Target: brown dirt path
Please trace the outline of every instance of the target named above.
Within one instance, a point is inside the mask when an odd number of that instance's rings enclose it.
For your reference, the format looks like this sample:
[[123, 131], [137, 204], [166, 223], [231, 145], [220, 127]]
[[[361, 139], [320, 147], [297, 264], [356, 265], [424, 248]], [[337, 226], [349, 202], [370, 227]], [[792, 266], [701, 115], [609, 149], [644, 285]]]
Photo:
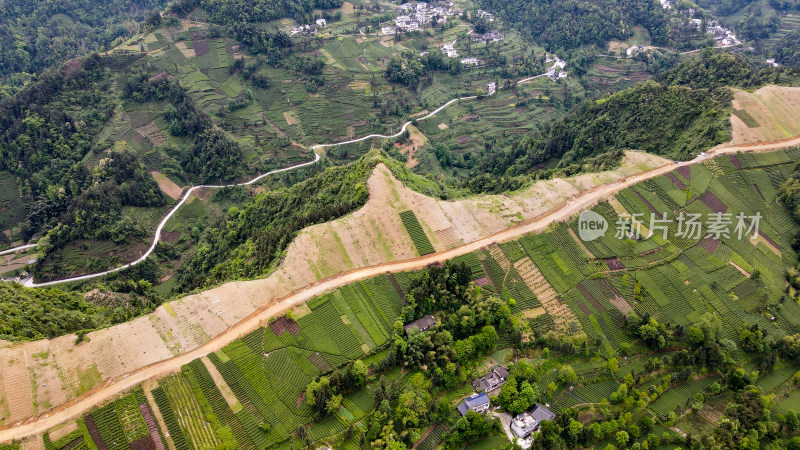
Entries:
[[[181, 366], [220, 349], [253, 330], [267, 323], [268, 319], [324, 293], [342, 286], [388, 272], [397, 272], [421, 269], [430, 264], [440, 262], [484, 248], [493, 243], [511, 240], [530, 233], [542, 232], [553, 223], [566, 220], [582, 211], [615, 194], [620, 190], [650, 178], [668, 173], [681, 165], [699, 163], [715, 155], [739, 152], [768, 151], [800, 145], [800, 137], [770, 143], [722, 146], [712, 149], [702, 157], [679, 165], [669, 164], [628, 177], [623, 180], [588, 189], [567, 199], [545, 213], [464, 245], [416, 258], [379, 264], [347, 271], [310, 284], [270, 302], [191, 350], [170, 358], [165, 358], [141, 368], [107, 379], [103, 383], [80, 396], [38, 417], [18, 421], [0, 428], [0, 443], [41, 433], [61, 423], [76, 418], [86, 411], [105, 402], [145, 381], [180, 370]], [[245, 291], [245, 283], [235, 282], [228, 285]], [[248, 283], [261, 283], [262, 294], [270, 278]]]

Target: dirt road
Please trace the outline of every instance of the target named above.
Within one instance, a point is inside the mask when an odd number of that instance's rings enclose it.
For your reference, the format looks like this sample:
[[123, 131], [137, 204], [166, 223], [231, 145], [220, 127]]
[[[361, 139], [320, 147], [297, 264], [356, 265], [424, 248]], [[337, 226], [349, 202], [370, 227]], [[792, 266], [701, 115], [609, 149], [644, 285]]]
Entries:
[[421, 269], [433, 263], [440, 262], [478, 250], [495, 242], [502, 242], [518, 238], [526, 234], [542, 231], [555, 222], [563, 221], [598, 203], [609, 198], [620, 190], [650, 178], [665, 174], [680, 166], [699, 163], [711, 157], [736, 152], [766, 152], [800, 145], [800, 137], [775, 142], [733, 146], [719, 146], [691, 161], [666, 165], [629, 177], [623, 181], [602, 185], [583, 192], [569, 199], [559, 207], [539, 216], [502, 231], [456, 248], [408, 260], [398, 261], [352, 270], [315, 283], [276, 300], [260, 309], [201, 346], [178, 356], [158, 362], [120, 377], [109, 379], [96, 388], [69, 402], [40, 416], [0, 428], [0, 442], [22, 438], [43, 432], [54, 426], [77, 417], [94, 407], [149, 379], [159, 377], [178, 370], [183, 365], [224, 347], [240, 337], [265, 324], [269, 318], [283, 313], [288, 309], [329, 291], [348, 284], [388, 272], [398, 272]]

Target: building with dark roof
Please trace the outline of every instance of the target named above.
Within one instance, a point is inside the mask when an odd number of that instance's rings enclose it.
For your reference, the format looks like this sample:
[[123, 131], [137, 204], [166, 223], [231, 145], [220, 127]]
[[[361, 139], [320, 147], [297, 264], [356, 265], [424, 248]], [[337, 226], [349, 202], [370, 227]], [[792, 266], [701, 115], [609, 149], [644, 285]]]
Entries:
[[437, 322], [434, 316], [430, 315], [426, 315], [421, 318], [414, 321], [404, 326], [404, 330], [407, 334], [410, 329], [415, 327], [419, 329], [419, 331], [423, 332], [434, 326]]
[[556, 414], [544, 406], [536, 402], [535, 405], [528, 410], [516, 416], [511, 423], [511, 429], [518, 438], [522, 439], [526, 438], [539, 428], [542, 421], [551, 421], [555, 419]]
[[476, 391], [483, 392], [487, 392], [495, 389], [505, 384], [509, 375], [508, 369], [498, 366], [484, 376], [474, 380], [472, 384]]

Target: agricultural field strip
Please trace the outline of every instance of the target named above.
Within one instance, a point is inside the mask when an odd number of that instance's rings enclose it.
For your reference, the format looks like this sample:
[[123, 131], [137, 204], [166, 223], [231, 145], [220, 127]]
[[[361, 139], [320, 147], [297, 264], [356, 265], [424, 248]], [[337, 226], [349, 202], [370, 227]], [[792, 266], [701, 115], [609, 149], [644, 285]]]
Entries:
[[671, 172], [679, 167], [705, 162], [713, 156], [745, 151], [768, 151], [797, 146], [800, 142], [800, 137], [789, 140], [764, 144], [741, 145], [725, 147], [719, 146], [692, 160], [675, 164], [670, 164], [631, 176], [625, 180], [599, 186], [577, 195], [568, 202], [530, 221], [525, 221], [499, 232], [458, 247], [412, 259], [385, 263], [345, 272], [302, 288], [261, 308], [204, 344], [181, 355], [155, 363], [122, 376], [110, 379], [101, 387], [69, 402], [58, 409], [16, 425], [0, 428], [0, 442], [24, 437], [43, 432], [55, 425], [65, 422], [109, 399], [134, 387], [145, 380], [179, 370], [181, 366], [210, 353], [220, 350], [234, 341], [259, 327], [271, 317], [279, 315], [288, 309], [339, 287], [389, 272], [401, 272], [421, 269], [430, 264], [440, 262], [477, 251], [491, 244], [511, 240], [528, 234], [542, 232], [552, 223], [563, 221], [626, 188], [649, 179]]

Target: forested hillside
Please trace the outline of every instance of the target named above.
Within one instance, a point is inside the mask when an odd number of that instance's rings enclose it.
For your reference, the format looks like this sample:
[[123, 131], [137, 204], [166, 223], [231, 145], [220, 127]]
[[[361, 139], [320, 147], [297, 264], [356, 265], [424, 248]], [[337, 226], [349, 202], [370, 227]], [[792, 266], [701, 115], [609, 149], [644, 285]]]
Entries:
[[222, 24], [239, 24], [249, 22], [261, 22], [288, 17], [309, 22], [313, 17], [313, 9], [329, 9], [341, 6], [342, 0], [178, 0], [171, 7], [171, 11], [183, 16], [199, 6], [206, 13], [209, 20]]
[[525, 137], [504, 152], [484, 160], [479, 169], [499, 175], [520, 175], [541, 169], [544, 164], [557, 162], [556, 166], [572, 173], [586, 163], [595, 168], [607, 165], [615, 156], [611, 154], [598, 160], [590, 160], [606, 153], [624, 149], [640, 149], [672, 159], [688, 160], [700, 152], [730, 139], [730, 125], [729, 121], [731, 94], [727, 87], [753, 88], [764, 84], [791, 80], [795, 75], [782, 69], [758, 69], [741, 58], [709, 49], [701, 53], [700, 57], [687, 60], [653, 81], [648, 81], [595, 100], [587, 100], [540, 133]]
[[84, 332], [127, 321], [143, 313], [149, 312], [160, 304], [160, 300], [151, 292], [146, 281], [138, 282], [116, 282], [111, 284], [115, 291], [105, 290], [94, 290], [84, 295], [77, 292], [67, 292], [56, 288], [46, 289], [33, 289], [10, 283], [0, 283], [0, 334], [0, 339], [14, 341], [52, 338], [66, 334]]
[[[167, 0], [65, 0], [61, 1], [12, 1], [0, 2], [0, 80], [21, 72], [37, 73], [53, 65], [71, 58], [84, 55], [91, 51], [108, 48], [133, 35], [150, 12], [165, 5]], [[0, 87], [0, 97], [4, 93]]]
[[496, 12], [500, 18], [508, 21], [524, 35], [554, 51], [560, 49], [572, 49], [585, 45], [603, 46], [611, 39], [625, 39], [633, 35], [635, 26], [642, 26], [650, 32], [655, 45], [666, 45], [669, 40], [669, 28], [666, 14], [658, 2], [639, 0], [582, 2], [576, 0], [558, 1], [536, 0], [532, 1], [520, 0], [481, 0], [480, 4], [486, 9]]
[[[241, 209], [232, 208], [225, 219], [205, 234], [199, 244], [196, 252], [182, 265], [176, 289], [184, 292], [199, 287], [205, 287], [229, 280], [262, 276], [273, 269], [298, 231], [306, 227], [338, 218], [363, 206], [368, 197], [366, 182], [375, 166], [381, 162], [388, 164], [399, 178], [407, 181], [415, 176], [408, 174], [405, 168], [379, 150], [373, 150], [356, 161], [345, 166], [335, 166], [289, 187], [262, 193], [247, 201]], [[428, 192], [434, 196], [439, 192]]]

